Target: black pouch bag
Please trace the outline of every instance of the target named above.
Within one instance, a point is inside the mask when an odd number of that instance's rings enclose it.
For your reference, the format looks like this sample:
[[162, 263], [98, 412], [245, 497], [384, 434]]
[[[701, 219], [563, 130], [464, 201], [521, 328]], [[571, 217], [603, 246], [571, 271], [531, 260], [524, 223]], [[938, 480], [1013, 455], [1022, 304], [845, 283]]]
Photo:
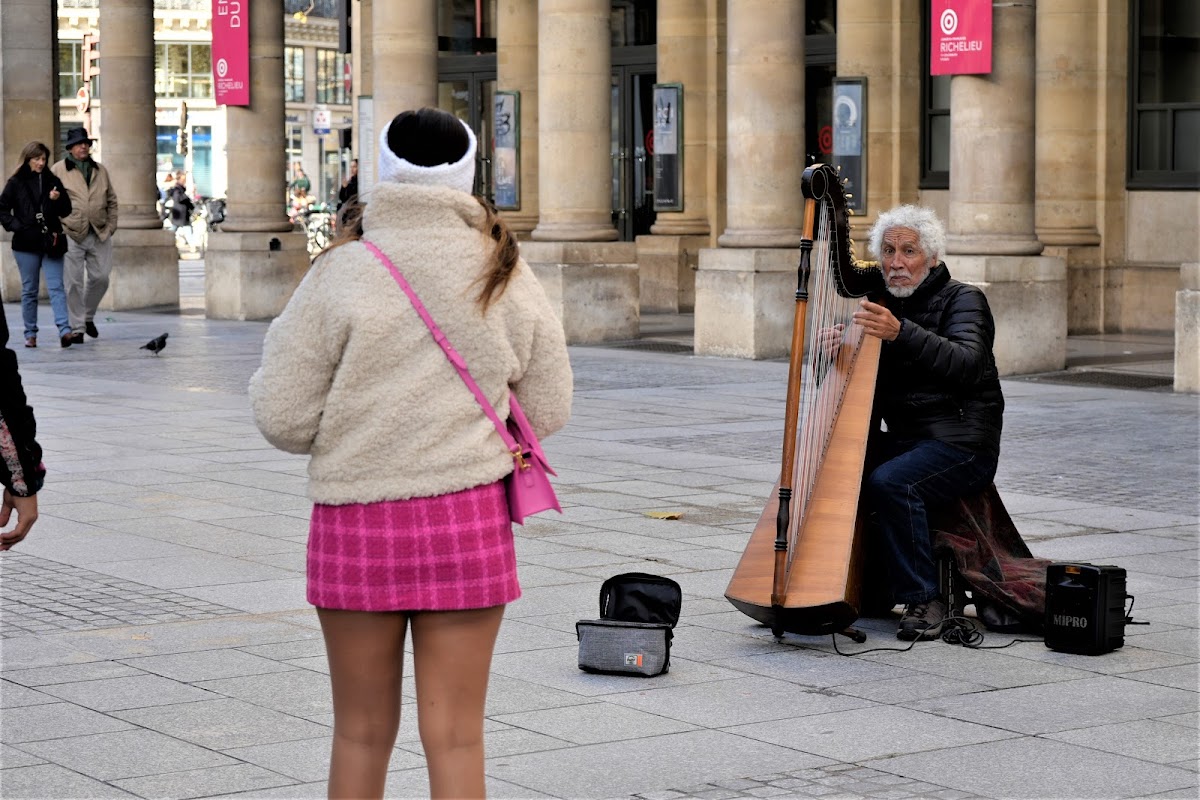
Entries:
[[646, 573], [625, 573], [607, 579], [601, 587], [599, 601], [600, 620], [579, 620], [576, 627], [579, 644], [578, 668], [591, 673], [650, 676], [666, 673], [669, 669], [669, 656], [674, 627], [681, 614], [682, 593], [678, 583], [671, 579]]

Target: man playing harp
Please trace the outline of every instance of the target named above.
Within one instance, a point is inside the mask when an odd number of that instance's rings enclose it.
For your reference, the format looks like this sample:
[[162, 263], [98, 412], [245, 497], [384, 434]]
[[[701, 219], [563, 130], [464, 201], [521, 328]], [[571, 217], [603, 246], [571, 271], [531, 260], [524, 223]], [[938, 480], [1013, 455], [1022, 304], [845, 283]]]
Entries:
[[868, 334], [883, 340], [874, 408], [886, 428], [872, 433], [863, 491], [867, 507], [875, 512], [879, 546], [887, 563], [892, 600], [906, 606], [896, 635], [903, 640], [938, 637], [949, 608], [941, 595], [927, 512], [988, 488], [994, 478], [998, 460], [1004, 403], [993, 352], [994, 320], [982, 290], [953, 279], [940, 257], [944, 253], [945, 227], [931, 210], [905, 204], [880, 215], [869, 235], [870, 250], [879, 258], [889, 297], [885, 305], [863, 299], [853, 317]]

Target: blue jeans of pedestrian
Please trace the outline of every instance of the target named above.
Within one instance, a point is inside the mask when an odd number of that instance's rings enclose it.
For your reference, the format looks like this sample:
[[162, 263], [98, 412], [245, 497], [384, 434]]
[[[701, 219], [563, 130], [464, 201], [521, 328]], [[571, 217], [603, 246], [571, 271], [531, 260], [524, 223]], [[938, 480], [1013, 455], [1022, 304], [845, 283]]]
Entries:
[[932, 440], [892, 443], [884, 447], [882, 458], [867, 478], [864, 489], [868, 510], [875, 512], [879, 542], [886, 560], [893, 600], [899, 604], [923, 603], [938, 597], [940, 590], [928, 520], [928, 508], [935, 508], [986, 489], [994, 479], [997, 466], [996, 457], [989, 454], [972, 452], [956, 446]]
[[21, 299], [25, 338], [36, 336], [39, 329], [37, 324], [38, 310], [38, 299], [40, 276], [44, 273], [48, 294], [56, 325], [60, 336], [72, 333], [64, 284], [64, 261], [63, 257], [53, 258], [41, 253], [24, 252], [14, 250], [13, 253], [18, 266], [22, 285]]

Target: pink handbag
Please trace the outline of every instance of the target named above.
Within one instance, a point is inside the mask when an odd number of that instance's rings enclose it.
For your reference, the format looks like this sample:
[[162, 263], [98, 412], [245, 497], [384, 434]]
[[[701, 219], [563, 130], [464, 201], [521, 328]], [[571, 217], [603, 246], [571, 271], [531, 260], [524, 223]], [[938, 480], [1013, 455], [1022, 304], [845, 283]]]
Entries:
[[527, 516], [552, 509], [563, 512], [547, 475], [556, 474], [549, 464], [535, 434], [514, 394], [510, 391], [510, 413], [507, 425], [502, 422], [468, 371], [465, 361], [450, 344], [411, 287], [388, 257], [369, 241], [360, 240], [389, 270], [416, 310], [445, 354], [494, 426], [514, 460], [514, 469], [506, 479], [506, 490], [511, 521], [522, 525]]

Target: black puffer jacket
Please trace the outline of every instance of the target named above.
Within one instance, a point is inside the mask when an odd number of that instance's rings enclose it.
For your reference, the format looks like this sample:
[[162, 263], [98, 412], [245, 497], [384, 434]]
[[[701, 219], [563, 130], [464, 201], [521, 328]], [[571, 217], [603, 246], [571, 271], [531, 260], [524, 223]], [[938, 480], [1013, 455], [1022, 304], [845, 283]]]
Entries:
[[973, 450], [999, 454], [1004, 403], [993, 352], [995, 329], [992, 315], [984, 293], [976, 287], [952, 279], [945, 264], [939, 263], [910, 298], [886, 297], [886, 303], [902, 324], [897, 340], [883, 344], [875, 407], [886, 423], [889, 433], [901, 439], [934, 439]]
[[[31, 170], [26, 163], [9, 179], [0, 195], [0, 225], [14, 234], [12, 244], [14, 250], [24, 252], [45, 253], [45, 239], [41, 225], [36, 218], [38, 211], [43, 214], [46, 227], [49, 231], [62, 234], [63, 230], [60, 218], [71, 213], [72, 207], [69, 195], [58, 177], [47, 168], [38, 173]], [[50, 200], [49, 195], [52, 188], [57, 188], [59, 193], [58, 200]]]
[[43, 452], [36, 440], [36, 424], [32, 408], [28, 404], [19, 373], [16, 355], [7, 346], [9, 331], [6, 318], [0, 312], [0, 482], [15, 495], [26, 496], [36, 494], [42, 486], [45, 474], [41, 461]]

